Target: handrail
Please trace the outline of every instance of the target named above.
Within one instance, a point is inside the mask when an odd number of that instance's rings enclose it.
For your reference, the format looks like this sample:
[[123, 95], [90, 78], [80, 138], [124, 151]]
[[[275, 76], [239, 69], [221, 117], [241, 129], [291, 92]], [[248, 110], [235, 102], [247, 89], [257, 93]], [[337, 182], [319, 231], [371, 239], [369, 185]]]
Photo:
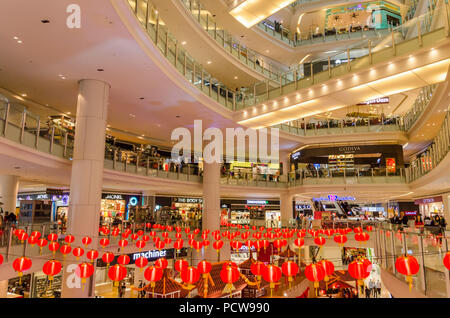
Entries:
[[233, 39], [233, 35], [217, 24], [213, 16], [202, 5], [199, 0], [179, 0], [185, 8], [198, 23], [202, 29], [230, 54], [244, 64], [268, 78], [274, 80], [286, 71], [279, 68], [279, 67], [270, 62], [267, 62], [265, 57], [261, 54], [247, 47], [240, 42]]

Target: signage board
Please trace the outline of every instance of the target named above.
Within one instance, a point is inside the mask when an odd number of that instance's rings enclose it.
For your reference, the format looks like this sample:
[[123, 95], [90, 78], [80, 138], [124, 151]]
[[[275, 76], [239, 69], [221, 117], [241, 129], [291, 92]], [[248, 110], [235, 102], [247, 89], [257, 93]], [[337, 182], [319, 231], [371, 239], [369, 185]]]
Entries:
[[201, 204], [203, 203], [203, 199], [201, 198], [195, 198], [179, 197], [175, 197], [177, 198], [173, 198], [173, 202], [176, 203], [186, 203]]
[[267, 205], [268, 203], [268, 201], [264, 200], [247, 200], [247, 204], [250, 205]]

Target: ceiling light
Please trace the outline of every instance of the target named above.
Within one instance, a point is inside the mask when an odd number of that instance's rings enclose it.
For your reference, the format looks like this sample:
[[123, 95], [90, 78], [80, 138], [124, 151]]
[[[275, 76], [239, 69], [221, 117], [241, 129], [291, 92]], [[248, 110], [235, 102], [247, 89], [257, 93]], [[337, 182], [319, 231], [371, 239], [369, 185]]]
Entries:
[[207, 64], [211, 64], [212, 62], [211, 61], [207, 61]]
[[18, 37], [16, 36], [14, 36], [14, 40], [18, 40]]
[[40, 21], [44, 24], [47, 24], [51, 22], [47, 19], [44, 19]]
[[100, 68], [96, 70], [99, 72], [103, 72], [105, 70], [101, 68]]
[[68, 115], [72, 114], [70, 113], [72, 112], [67, 112]]
[[234, 79], [237, 80], [238, 78], [238, 76], [234, 76]]
[[27, 95], [28, 94], [24, 93], [20, 95], [23, 97], [26, 97]]
[[18, 40], [17, 43], [21, 44], [23, 42], [20, 40]]
[[184, 45], [188, 42], [185, 41], [182, 41], [181, 44]]

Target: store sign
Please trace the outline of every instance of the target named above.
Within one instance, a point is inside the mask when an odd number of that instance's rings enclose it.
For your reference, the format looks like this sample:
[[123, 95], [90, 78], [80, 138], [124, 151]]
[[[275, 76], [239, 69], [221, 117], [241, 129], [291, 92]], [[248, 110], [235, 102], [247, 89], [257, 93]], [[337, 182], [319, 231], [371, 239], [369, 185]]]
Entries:
[[104, 196], [104, 199], [111, 200], [124, 200], [123, 196], [119, 194], [108, 194]]
[[296, 159], [300, 158], [301, 154], [301, 151], [298, 151], [294, 153], [291, 155], [292, 160], [298, 160]]
[[160, 250], [155, 250], [137, 253], [131, 254], [133, 255], [129, 258], [134, 261], [136, 261], [138, 258], [143, 257], [144, 257], [150, 261], [156, 260], [159, 258], [166, 257], [167, 253], [167, 250], [164, 249]]
[[313, 201], [327, 201], [331, 202], [338, 201], [354, 201], [356, 200], [355, 197], [351, 197], [349, 196], [345, 197], [341, 197], [336, 195], [331, 195], [331, 194], [326, 197], [321, 197], [317, 198], [313, 197]]
[[309, 205], [295, 205], [295, 209], [298, 210], [307, 210], [311, 209], [311, 206]]
[[390, 102], [390, 101], [389, 97], [383, 97], [379, 98], [370, 100], [360, 103], [356, 104], [359, 105], [367, 105], [382, 104], [386, 104]]
[[178, 203], [190, 203], [199, 204], [203, 203], [203, 199], [201, 198], [185, 198], [182, 197], [178, 198], [173, 198], [173, 202]]
[[48, 188], [47, 187], [46, 192], [49, 195], [53, 195], [62, 196], [63, 194], [63, 190], [59, 189], [54, 189]]
[[427, 198], [415, 200], [414, 203], [417, 205], [423, 204], [427, 204], [437, 202], [442, 202], [442, 196], [438, 196], [438, 197]]
[[129, 201], [129, 204], [132, 206], [136, 206], [138, 203], [138, 199], [135, 197], [131, 197]]
[[247, 200], [247, 204], [250, 205], [267, 205], [268, 203], [268, 201], [262, 200]]
[[343, 147], [339, 147], [338, 150], [341, 153], [354, 153], [361, 150], [362, 149], [358, 146], [341, 146]]
[[405, 215], [410, 216], [415, 216], [417, 215], [417, 211], [401, 211], [404, 212]]

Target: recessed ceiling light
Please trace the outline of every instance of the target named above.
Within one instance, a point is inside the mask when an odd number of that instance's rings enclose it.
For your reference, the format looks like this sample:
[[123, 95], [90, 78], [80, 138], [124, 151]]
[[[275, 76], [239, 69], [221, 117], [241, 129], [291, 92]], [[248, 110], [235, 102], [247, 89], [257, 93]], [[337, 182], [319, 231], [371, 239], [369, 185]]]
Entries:
[[188, 42], [185, 41], [182, 41], [181, 44], [184, 45]]
[[72, 112], [67, 112], [68, 115], [72, 114], [70, 113]]
[[50, 23], [50, 20], [46, 19], [44, 19], [40, 21], [45, 24]]
[[238, 76], [234, 76], [234, 79], [237, 80], [238, 78]]
[[18, 40], [18, 37], [16, 36], [14, 36], [14, 40]]
[[144, 100], [145, 98], [144, 97], [140, 97], [140, 100]]
[[17, 43], [22, 44], [20, 43], [24, 43], [20, 40], [18, 40]]
[[207, 64], [211, 64], [212, 62], [211, 61], [207, 61]]
[[26, 97], [28, 95], [24, 93], [20, 95], [23, 97]]
[[99, 72], [103, 72], [105, 70], [101, 68], [100, 68], [96, 70]]
[[180, 118], [181, 116], [180, 115], [176, 115], [176, 118]]

